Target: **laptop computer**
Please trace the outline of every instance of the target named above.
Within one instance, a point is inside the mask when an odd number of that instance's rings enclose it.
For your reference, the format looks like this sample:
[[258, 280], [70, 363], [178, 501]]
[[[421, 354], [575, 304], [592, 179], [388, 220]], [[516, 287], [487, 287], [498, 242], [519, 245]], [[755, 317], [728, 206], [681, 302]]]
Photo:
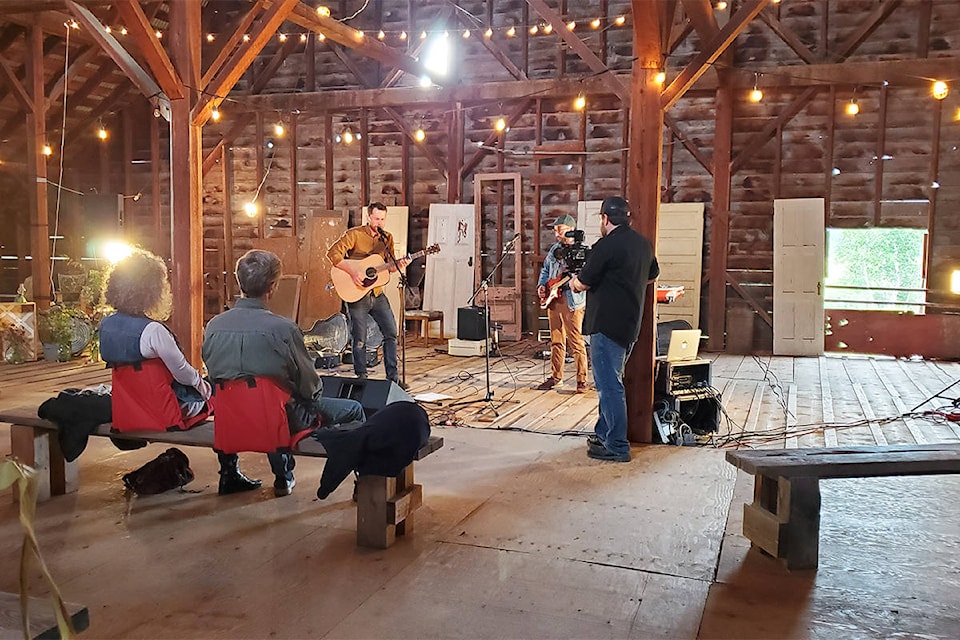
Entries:
[[675, 330], [671, 333], [669, 346], [666, 357], [667, 362], [679, 362], [695, 360], [697, 357], [701, 332], [698, 328], [694, 330]]

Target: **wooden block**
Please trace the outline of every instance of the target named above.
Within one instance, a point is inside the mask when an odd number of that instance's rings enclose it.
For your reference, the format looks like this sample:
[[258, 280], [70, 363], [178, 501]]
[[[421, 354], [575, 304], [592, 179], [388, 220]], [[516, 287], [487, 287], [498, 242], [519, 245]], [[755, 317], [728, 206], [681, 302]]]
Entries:
[[815, 478], [780, 479], [780, 508], [779, 517], [781, 522], [785, 522], [783, 532], [786, 543], [786, 551], [778, 557], [785, 557], [787, 568], [792, 570], [805, 569], [816, 569], [818, 565], [818, 549], [821, 499], [819, 488], [819, 480]]
[[413, 485], [387, 501], [387, 523], [396, 525], [401, 523], [417, 509], [422, 505], [422, 485]]
[[385, 549], [395, 543], [396, 533], [396, 525], [387, 523], [387, 501], [396, 494], [396, 478], [391, 478], [380, 476], [360, 476], [357, 481], [357, 546]]
[[750, 540], [752, 544], [758, 547], [770, 555], [777, 558], [781, 557], [781, 552], [784, 546], [782, 535], [781, 523], [775, 514], [773, 514], [756, 504], [744, 505], [743, 518], [743, 535]]
[[[11, 425], [11, 455], [20, 463], [31, 467], [37, 471], [37, 502], [48, 500], [51, 496], [50, 459], [50, 431], [17, 425]], [[14, 503], [19, 501], [19, 492], [14, 489], [13, 496]]]
[[79, 487], [79, 466], [76, 460], [70, 462], [66, 461], [59, 444], [59, 439], [55, 433], [50, 433], [49, 437], [50, 453], [50, 482], [52, 495], [63, 495], [76, 492]]
[[[38, 638], [60, 638], [53, 607], [50, 598], [30, 598], [28, 606], [31, 637]], [[19, 594], [0, 592], [0, 638], [24, 638], [24, 632], [22, 625]], [[83, 631], [89, 627], [89, 614], [87, 608], [77, 604], [65, 603], [74, 631], [79, 632]]]

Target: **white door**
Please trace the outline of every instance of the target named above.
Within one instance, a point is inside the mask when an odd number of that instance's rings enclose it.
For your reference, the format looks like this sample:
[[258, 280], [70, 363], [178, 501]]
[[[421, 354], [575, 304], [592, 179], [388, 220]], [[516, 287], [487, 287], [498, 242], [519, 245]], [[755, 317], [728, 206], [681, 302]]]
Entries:
[[824, 306], [823, 302], [824, 254], [824, 215], [825, 201], [821, 198], [779, 199], [774, 201], [773, 319], [773, 351], [775, 355], [808, 356], [822, 355], [824, 349]]
[[476, 242], [475, 225], [475, 212], [473, 204], [436, 204], [430, 204], [427, 245], [439, 244], [440, 252], [427, 256], [424, 287], [423, 310], [443, 310], [445, 337], [457, 336], [457, 308], [467, 306], [474, 289], [474, 259]]
[[658, 286], [684, 286], [684, 295], [671, 304], [657, 304], [657, 321], [685, 320], [694, 328], [699, 328], [700, 308], [700, 286], [702, 266], [704, 203], [661, 203], [659, 209], [657, 255], [660, 270]]
[[[385, 227], [392, 235], [394, 239], [394, 252], [397, 259], [401, 259], [407, 252], [408, 226], [408, 206], [388, 206], [386, 216]], [[384, 293], [386, 294], [398, 326], [401, 306], [402, 302], [399, 291], [399, 273], [393, 272], [389, 281], [384, 287]], [[366, 224], [368, 211], [366, 206], [362, 209], [362, 224]]]
[[597, 200], [593, 201], [578, 201], [577, 227], [585, 232], [584, 244], [591, 247], [601, 236], [600, 229], [600, 208], [603, 200]]

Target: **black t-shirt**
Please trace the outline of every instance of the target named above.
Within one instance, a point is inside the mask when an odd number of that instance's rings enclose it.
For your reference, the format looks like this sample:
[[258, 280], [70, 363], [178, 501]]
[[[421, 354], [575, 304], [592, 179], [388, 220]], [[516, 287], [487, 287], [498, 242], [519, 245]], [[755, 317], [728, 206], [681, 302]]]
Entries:
[[582, 270], [578, 276], [581, 282], [589, 287], [582, 330], [583, 334], [601, 333], [625, 348], [629, 348], [638, 338], [647, 283], [659, 275], [659, 267], [650, 242], [627, 224], [621, 224], [595, 243]]

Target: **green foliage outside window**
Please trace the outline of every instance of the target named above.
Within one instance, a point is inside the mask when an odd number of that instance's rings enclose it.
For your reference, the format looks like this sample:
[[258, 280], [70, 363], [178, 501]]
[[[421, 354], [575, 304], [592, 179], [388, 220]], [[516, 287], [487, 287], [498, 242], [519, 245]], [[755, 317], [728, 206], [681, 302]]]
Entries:
[[827, 273], [825, 281], [825, 307], [832, 309], [894, 310], [924, 313], [921, 304], [925, 299], [923, 276], [923, 247], [925, 230], [908, 228], [888, 228], [844, 229], [832, 228], [827, 230]]

